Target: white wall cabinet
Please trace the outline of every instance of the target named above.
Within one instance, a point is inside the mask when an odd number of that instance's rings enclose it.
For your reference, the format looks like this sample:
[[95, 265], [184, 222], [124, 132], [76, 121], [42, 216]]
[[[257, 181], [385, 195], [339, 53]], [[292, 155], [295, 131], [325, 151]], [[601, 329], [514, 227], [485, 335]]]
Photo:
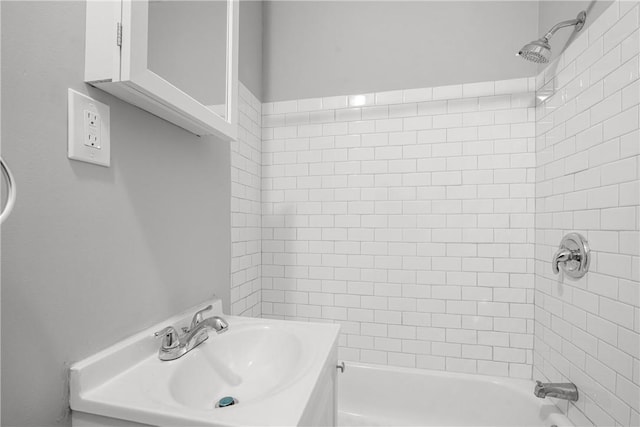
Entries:
[[198, 135], [214, 135], [225, 140], [234, 140], [237, 136], [238, 102], [238, 38], [239, 6], [238, 0], [216, 1], [162, 0], [88, 0], [86, 14], [85, 81], [90, 84]]

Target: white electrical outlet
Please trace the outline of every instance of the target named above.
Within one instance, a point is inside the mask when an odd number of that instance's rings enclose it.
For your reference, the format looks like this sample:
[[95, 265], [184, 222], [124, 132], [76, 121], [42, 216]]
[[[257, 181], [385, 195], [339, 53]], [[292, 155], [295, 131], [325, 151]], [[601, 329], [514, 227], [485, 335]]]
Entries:
[[87, 110], [83, 110], [84, 123], [83, 136], [85, 145], [97, 149], [101, 149], [101, 130], [100, 132], [101, 122], [100, 116], [98, 113]]
[[68, 157], [74, 160], [83, 161], [109, 167], [110, 163], [110, 110], [108, 106], [74, 90], [68, 89]]

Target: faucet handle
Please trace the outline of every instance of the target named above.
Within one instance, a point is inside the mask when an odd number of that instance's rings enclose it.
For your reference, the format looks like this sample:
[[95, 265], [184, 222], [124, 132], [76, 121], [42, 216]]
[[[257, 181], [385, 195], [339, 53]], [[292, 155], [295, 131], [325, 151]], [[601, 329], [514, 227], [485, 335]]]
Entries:
[[192, 319], [191, 324], [189, 330], [192, 330], [203, 320], [202, 315], [203, 313], [212, 309], [213, 307], [212, 305], [208, 305], [208, 306], [196, 312]]
[[552, 261], [552, 269], [554, 274], [559, 274], [560, 268], [559, 270], [559, 265], [561, 262], [565, 263], [571, 260], [574, 256], [572, 252], [568, 249], [564, 248], [560, 248], [554, 255]]
[[179, 346], [179, 336], [177, 330], [173, 326], [169, 326], [159, 331], [154, 333], [155, 337], [163, 336], [162, 347], [164, 349], [170, 349], [175, 348]]

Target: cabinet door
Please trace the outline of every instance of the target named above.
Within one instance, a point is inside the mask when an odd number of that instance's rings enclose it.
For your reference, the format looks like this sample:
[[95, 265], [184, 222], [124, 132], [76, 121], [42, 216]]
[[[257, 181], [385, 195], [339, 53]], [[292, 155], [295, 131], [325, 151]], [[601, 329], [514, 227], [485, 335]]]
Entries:
[[183, 0], [87, 0], [87, 33], [85, 79], [89, 83], [198, 135], [213, 134], [227, 141], [237, 137], [238, 44], [238, 0], [219, 1]]

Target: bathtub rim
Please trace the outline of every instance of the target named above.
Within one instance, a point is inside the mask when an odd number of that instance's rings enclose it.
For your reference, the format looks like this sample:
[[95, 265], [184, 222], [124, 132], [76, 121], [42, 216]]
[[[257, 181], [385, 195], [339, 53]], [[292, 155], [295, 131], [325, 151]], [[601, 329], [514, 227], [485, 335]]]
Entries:
[[[526, 386], [531, 386], [531, 396], [534, 397], [533, 392], [533, 388], [536, 380], [519, 378], [495, 376], [483, 374], [458, 372], [454, 372], [415, 367], [406, 367], [368, 363], [348, 361], [344, 359], [345, 367], [345, 373], [351, 367], [379, 371], [393, 371], [401, 373], [427, 375], [448, 378], [472, 379], [488, 381], [494, 384], [506, 385], [512, 388], [516, 387], [518, 391], [522, 392], [522, 389], [517, 388], [518, 385], [523, 388]], [[539, 400], [544, 402], [544, 399]]]

